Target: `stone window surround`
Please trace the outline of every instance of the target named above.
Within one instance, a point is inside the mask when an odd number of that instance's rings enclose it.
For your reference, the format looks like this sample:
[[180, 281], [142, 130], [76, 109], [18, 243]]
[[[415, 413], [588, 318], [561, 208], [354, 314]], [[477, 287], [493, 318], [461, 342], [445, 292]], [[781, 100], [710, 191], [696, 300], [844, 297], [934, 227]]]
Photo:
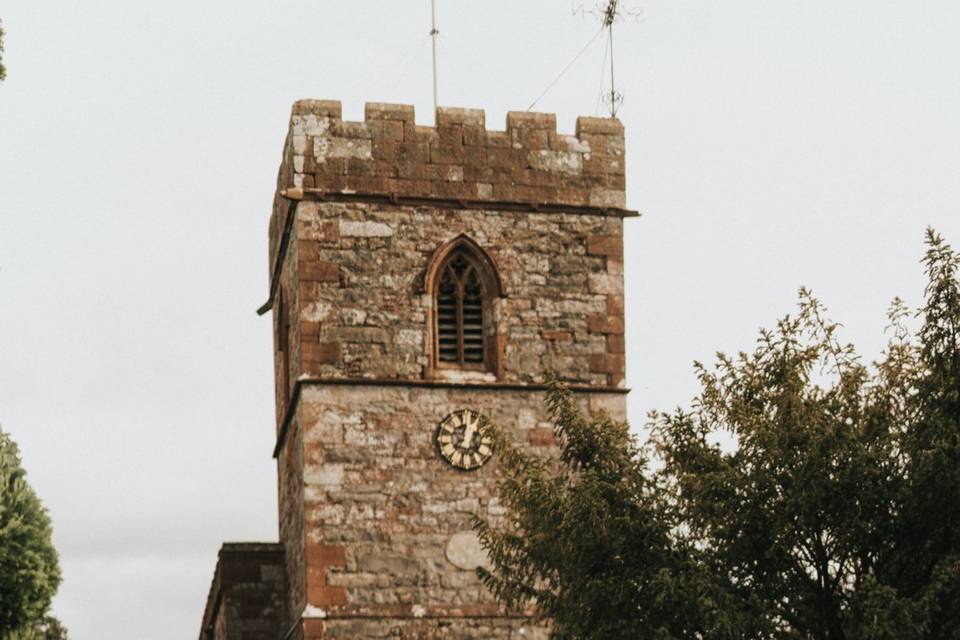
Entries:
[[[427, 336], [425, 344], [429, 345], [429, 364], [425, 375], [429, 379], [434, 379], [469, 382], [492, 382], [502, 378], [500, 363], [503, 359], [503, 336], [497, 332], [496, 311], [497, 299], [506, 297], [499, 269], [490, 254], [466, 234], [460, 234], [438, 248], [430, 258], [425, 274], [423, 290], [428, 293], [431, 307], [428, 317]], [[485, 350], [483, 367], [440, 362], [437, 310], [437, 298], [440, 277], [449, 260], [458, 253], [465, 253], [477, 269], [484, 291], [484, 318]]]

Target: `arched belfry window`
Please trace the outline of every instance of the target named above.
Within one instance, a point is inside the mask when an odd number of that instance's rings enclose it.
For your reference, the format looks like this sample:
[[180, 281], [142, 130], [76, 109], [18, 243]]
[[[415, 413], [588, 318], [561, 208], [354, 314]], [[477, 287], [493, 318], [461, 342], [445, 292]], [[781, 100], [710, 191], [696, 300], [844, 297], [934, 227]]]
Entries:
[[496, 371], [497, 350], [493, 303], [494, 298], [502, 295], [500, 279], [493, 262], [478, 245], [465, 236], [461, 236], [437, 251], [432, 268], [428, 270], [428, 280], [434, 300], [433, 321], [434, 367], [490, 371]]
[[457, 250], [445, 264], [440, 274], [436, 302], [437, 316], [438, 362], [467, 366], [483, 365], [486, 351], [485, 344], [484, 317], [485, 293], [477, 268], [465, 252]]

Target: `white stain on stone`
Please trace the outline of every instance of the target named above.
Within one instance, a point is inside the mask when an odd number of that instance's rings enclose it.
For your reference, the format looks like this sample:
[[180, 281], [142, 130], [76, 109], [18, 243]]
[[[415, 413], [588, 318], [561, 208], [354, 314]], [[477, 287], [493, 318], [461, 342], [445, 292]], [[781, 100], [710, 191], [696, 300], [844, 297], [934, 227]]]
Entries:
[[493, 185], [489, 183], [477, 183], [476, 188], [477, 192], [477, 196], [481, 198], [488, 198], [492, 197], [493, 193]]
[[449, 369], [439, 369], [436, 373], [438, 377], [446, 381], [463, 383], [468, 382], [496, 382], [496, 377], [493, 373], [489, 372]]
[[363, 325], [367, 319], [367, 315], [366, 311], [359, 309], [348, 308], [340, 310], [340, 319], [343, 324], [349, 326], [356, 326]]
[[306, 144], [307, 140], [305, 135], [293, 135], [292, 138], [292, 144], [293, 150], [295, 155], [303, 155], [306, 149]]
[[344, 472], [344, 465], [340, 464], [327, 464], [316, 466], [307, 466], [304, 471], [304, 479], [307, 484], [314, 484], [324, 486], [338, 486], [342, 484]]
[[622, 291], [622, 277], [616, 274], [600, 273], [588, 274], [588, 288], [591, 293], [600, 294], [616, 294]]
[[423, 332], [419, 330], [401, 329], [397, 332], [396, 344], [400, 346], [404, 346], [419, 347], [423, 342]]
[[413, 605], [411, 611], [414, 618], [424, 618], [427, 612], [424, 606], [418, 605]]
[[317, 116], [316, 114], [309, 114], [307, 115], [295, 115], [291, 117], [291, 134], [296, 135], [319, 136], [327, 134], [331, 124], [330, 118]]
[[301, 319], [310, 322], [323, 322], [329, 318], [333, 310], [332, 305], [328, 303], [320, 302], [314, 302], [305, 305], [301, 312]]
[[567, 143], [568, 149], [573, 152], [584, 153], [589, 153], [591, 150], [589, 143], [586, 141], [582, 141], [575, 136], [564, 136], [564, 139]]
[[324, 619], [328, 616], [324, 609], [317, 607], [313, 605], [307, 604], [304, 609], [301, 617], [304, 619], [317, 618]]
[[473, 570], [479, 567], [489, 566], [489, 559], [486, 552], [481, 545], [479, 538], [474, 531], [463, 531], [453, 535], [448, 542], [446, 549], [446, 557], [456, 567], [463, 570]]
[[329, 118], [321, 118], [314, 115], [307, 115], [305, 121], [304, 132], [310, 136], [319, 136], [326, 135], [330, 127], [331, 122]]
[[355, 221], [341, 220], [339, 224], [339, 232], [341, 237], [388, 237], [393, 235], [393, 229], [388, 224], [372, 221]]
[[328, 158], [343, 158], [372, 159], [372, 140], [360, 139], [331, 138], [322, 136], [314, 138], [314, 155], [317, 162], [324, 162]]
[[565, 151], [540, 150], [536, 152], [531, 152], [531, 162], [534, 167], [542, 170], [576, 174], [582, 172], [582, 154], [577, 152]]

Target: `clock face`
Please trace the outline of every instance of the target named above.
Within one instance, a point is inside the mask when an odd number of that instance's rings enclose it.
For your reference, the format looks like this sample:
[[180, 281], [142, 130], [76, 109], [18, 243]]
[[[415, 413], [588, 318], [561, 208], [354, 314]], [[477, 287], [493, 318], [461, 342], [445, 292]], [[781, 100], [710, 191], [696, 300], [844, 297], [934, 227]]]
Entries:
[[493, 439], [489, 423], [486, 417], [475, 411], [468, 409], [460, 409], [450, 414], [440, 422], [436, 435], [437, 446], [440, 456], [454, 467], [464, 470], [476, 469], [483, 465], [493, 456]]

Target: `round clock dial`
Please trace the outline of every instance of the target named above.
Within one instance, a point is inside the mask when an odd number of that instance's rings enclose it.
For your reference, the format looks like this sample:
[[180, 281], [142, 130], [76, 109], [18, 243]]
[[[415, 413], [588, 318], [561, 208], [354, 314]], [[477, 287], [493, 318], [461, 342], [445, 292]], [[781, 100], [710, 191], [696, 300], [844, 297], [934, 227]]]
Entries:
[[436, 442], [440, 456], [457, 469], [468, 470], [479, 468], [491, 458], [493, 453], [493, 439], [487, 418], [478, 412], [468, 409], [460, 409], [450, 414], [440, 422], [436, 435]]

